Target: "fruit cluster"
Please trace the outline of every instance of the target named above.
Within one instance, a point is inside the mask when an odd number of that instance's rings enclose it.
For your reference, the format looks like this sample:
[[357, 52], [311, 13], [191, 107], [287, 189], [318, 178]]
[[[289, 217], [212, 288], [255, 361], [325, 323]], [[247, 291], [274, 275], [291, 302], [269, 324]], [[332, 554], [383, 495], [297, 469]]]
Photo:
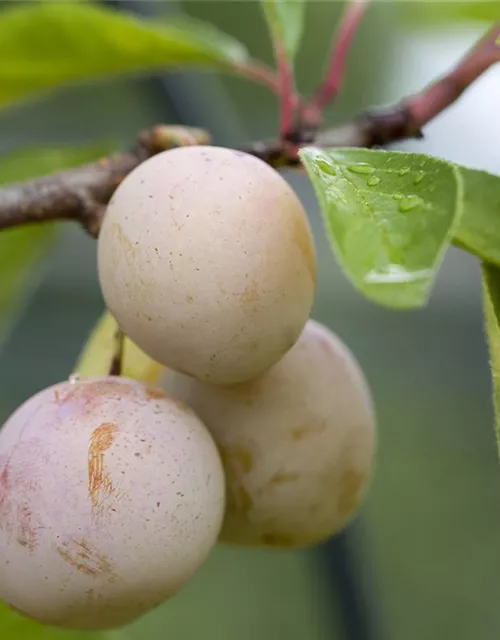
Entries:
[[0, 597], [18, 611], [47, 624], [78, 629], [103, 629], [125, 625], [175, 594], [201, 566], [218, 540], [232, 544], [274, 547], [302, 547], [316, 544], [342, 529], [359, 505], [371, 473], [375, 444], [375, 419], [369, 391], [359, 366], [348, 348], [328, 329], [309, 319], [316, 282], [316, 258], [312, 235], [301, 203], [280, 175], [258, 159], [236, 151], [202, 146], [174, 149], [147, 160], [124, 179], [109, 204], [98, 241], [99, 276], [105, 302], [114, 320], [143, 358], [155, 364], [154, 387], [144, 374], [73, 378], [37, 393], [13, 414], [0, 432]]

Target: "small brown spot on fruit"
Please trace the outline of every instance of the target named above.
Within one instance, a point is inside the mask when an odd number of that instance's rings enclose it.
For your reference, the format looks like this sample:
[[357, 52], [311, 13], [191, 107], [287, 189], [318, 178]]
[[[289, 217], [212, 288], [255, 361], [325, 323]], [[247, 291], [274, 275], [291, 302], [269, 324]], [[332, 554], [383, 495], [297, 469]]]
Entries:
[[291, 433], [292, 435], [292, 439], [297, 442], [303, 439], [307, 433], [307, 429], [304, 427], [298, 427], [300, 428], [296, 428], [292, 429]]
[[247, 286], [246, 286], [242, 293], [238, 295], [240, 303], [243, 309], [247, 313], [251, 313], [258, 310], [262, 307], [261, 292], [259, 284], [256, 280], [254, 280]]

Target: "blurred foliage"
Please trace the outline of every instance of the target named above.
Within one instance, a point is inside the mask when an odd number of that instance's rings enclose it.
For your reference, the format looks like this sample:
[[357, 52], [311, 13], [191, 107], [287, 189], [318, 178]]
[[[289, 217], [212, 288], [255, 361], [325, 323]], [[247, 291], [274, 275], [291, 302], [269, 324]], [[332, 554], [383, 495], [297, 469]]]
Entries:
[[231, 37], [216, 30], [213, 26], [184, 20], [178, 24], [142, 21], [127, 14], [89, 3], [76, 0], [70, 2], [45, 3], [39, 2], [9, 8], [0, 15], [0, 107], [26, 98], [36, 92], [51, 90], [69, 83], [85, 80], [92, 80], [115, 74], [146, 73], [168, 66], [204, 66], [235, 69], [235, 65], [245, 60], [247, 56], [245, 48]]
[[399, 2], [395, 3], [400, 11], [403, 19], [411, 23], [416, 23], [422, 26], [436, 23], [440, 23], [456, 21], [496, 21], [500, 19], [500, 3], [495, 0], [467, 0], [469, 1], [451, 0], [444, 1], [436, 0], [421, 0], [416, 2], [408, 1]]
[[[21, 304], [34, 289], [42, 274], [39, 270], [34, 271], [40, 261], [51, 249], [57, 236], [57, 225], [48, 222], [48, 224], [27, 226], [4, 230], [0, 234], [0, 335], [5, 331], [7, 323], [14, 320], [16, 311], [20, 310]], [[65, 168], [78, 165], [96, 158], [107, 152], [113, 148], [111, 144], [103, 144], [79, 149], [23, 149], [0, 158], [0, 183], [8, 183], [42, 175]]]
[[[329, 124], [343, 120], [387, 97], [384, 90], [389, 79], [386, 71], [393, 65], [394, 52], [391, 48], [396, 40], [399, 27], [398, 14], [393, 2], [379, 2], [375, 0], [360, 27], [349, 57], [347, 71], [342, 92], [328, 110], [325, 121]], [[307, 1], [304, 22], [304, 33], [299, 50], [294, 61], [298, 89], [306, 95], [314, 91], [328, 65], [328, 52], [344, 7], [344, 2]], [[259, 3], [254, 0], [223, 1], [185, 0], [182, 7], [190, 16], [216, 24], [218, 28], [234, 35], [257, 57], [269, 64], [273, 64], [273, 51], [264, 23]], [[241, 133], [248, 139], [261, 139], [275, 136], [278, 129], [276, 97], [264, 88], [240, 80], [237, 76], [223, 75], [221, 80], [245, 129]], [[158, 3], [160, 10], [169, 3]]]
[[262, 0], [261, 5], [264, 11], [269, 28], [275, 42], [282, 44], [289, 58], [293, 59], [299, 47], [302, 38], [306, 5], [305, 0]]

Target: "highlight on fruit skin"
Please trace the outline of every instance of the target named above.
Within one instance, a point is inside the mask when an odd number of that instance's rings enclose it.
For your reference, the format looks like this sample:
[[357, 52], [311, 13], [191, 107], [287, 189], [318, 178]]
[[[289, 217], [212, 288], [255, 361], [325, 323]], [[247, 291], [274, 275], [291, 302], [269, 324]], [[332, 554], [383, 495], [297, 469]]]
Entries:
[[33, 396], [12, 415], [0, 432], [0, 598], [20, 613], [46, 624], [72, 629], [109, 629], [127, 624], [177, 593], [204, 562], [218, 538], [224, 512], [225, 490], [221, 460], [210, 434], [191, 410], [162, 391], [130, 379], [111, 377], [59, 383]]
[[359, 507], [370, 480], [376, 445], [375, 416], [369, 390], [362, 372], [352, 353], [330, 330], [314, 321], [309, 321], [297, 343], [276, 366], [256, 380], [235, 386], [218, 386], [204, 383], [171, 371], [164, 372], [160, 385], [192, 407], [208, 427], [218, 446], [224, 463], [228, 493], [228, 503], [221, 537], [221, 541], [241, 545], [280, 547], [305, 547], [317, 544], [343, 529]]
[[314, 297], [316, 278], [316, 257], [312, 233], [301, 202], [280, 174], [261, 160], [242, 152], [210, 146], [188, 146], [165, 151], [145, 161], [130, 173], [117, 188], [108, 206], [98, 240], [98, 262], [99, 278], [106, 305], [127, 336], [153, 359], [170, 368], [213, 383], [228, 384], [246, 381], [262, 373], [278, 361], [297, 340], [309, 316]]

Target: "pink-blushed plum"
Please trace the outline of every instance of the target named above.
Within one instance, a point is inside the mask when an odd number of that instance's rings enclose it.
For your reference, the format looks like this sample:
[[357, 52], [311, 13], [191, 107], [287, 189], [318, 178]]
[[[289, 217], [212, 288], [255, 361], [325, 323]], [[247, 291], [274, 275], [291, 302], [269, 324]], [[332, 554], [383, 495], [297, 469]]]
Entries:
[[0, 598], [21, 613], [46, 624], [75, 629], [105, 629], [125, 625], [177, 593], [202, 564], [218, 538], [224, 512], [225, 488], [221, 461], [215, 445], [205, 427], [190, 409], [161, 390], [127, 378], [110, 377], [60, 383], [39, 392], [14, 412], [0, 432]]

